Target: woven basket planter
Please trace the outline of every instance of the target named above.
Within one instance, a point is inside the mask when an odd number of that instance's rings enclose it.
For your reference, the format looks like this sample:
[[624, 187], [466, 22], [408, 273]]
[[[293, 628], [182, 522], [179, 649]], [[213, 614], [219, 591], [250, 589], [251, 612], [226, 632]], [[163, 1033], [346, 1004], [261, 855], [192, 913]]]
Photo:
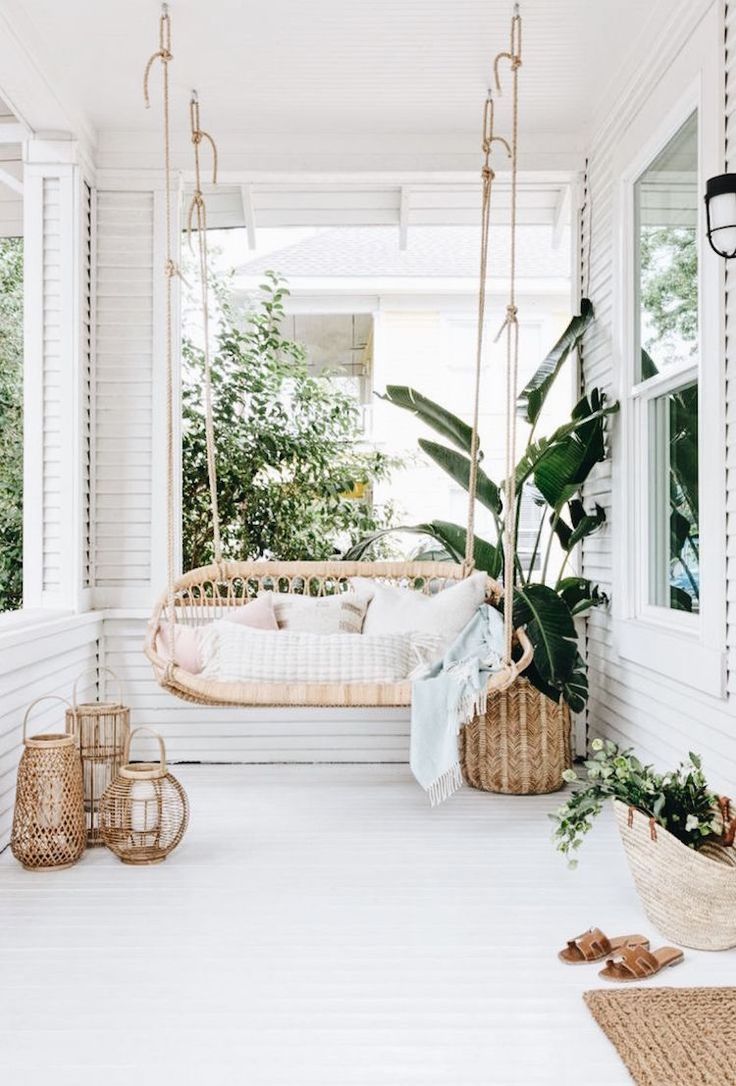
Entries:
[[11, 839], [11, 849], [14, 856], [26, 868], [36, 870], [62, 869], [70, 866], [77, 861], [83, 852], [86, 836], [81, 763], [75, 738], [71, 733], [40, 734], [27, 738], [26, 731], [29, 714], [38, 703], [45, 700], [58, 701], [69, 707], [66, 699], [48, 695], [31, 703], [23, 719], [24, 749], [18, 769], [16, 797]]
[[117, 685], [118, 700], [101, 703], [77, 703], [77, 688], [80, 681], [88, 673], [80, 674], [73, 687], [71, 708], [67, 710], [67, 731], [73, 731], [77, 737], [82, 761], [85, 812], [87, 829], [87, 846], [95, 846], [104, 844], [99, 829], [99, 801], [123, 762], [124, 746], [130, 731], [130, 710], [122, 704], [122, 687], [118, 677], [110, 668], [100, 668], [111, 676]]
[[[163, 861], [180, 842], [188, 824], [189, 809], [186, 793], [177, 779], [167, 771], [163, 740], [154, 730], [145, 727], [135, 729], [129, 733], [124, 749], [124, 763], [102, 797], [99, 810], [99, 825], [103, 842], [125, 863], [137, 865], [155, 864]], [[156, 763], [129, 763], [130, 742], [134, 736], [144, 732], [154, 736], [159, 744], [160, 760]]]
[[646, 814], [613, 800], [619, 830], [636, 887], [649, 919], [665, 937], [677, 944], [702, 950], [723, 950], [736, 946], [736, 870], [734, 849], [706, 846], [706, 854], [689, 848], [662, 827], [652, 822]]
[[461, 730], [459, 738], [461, 768], [466, 782], [476, 788], [497, 793], [527, 795], [548, 793], [560, 789], [563, 784], [562, 772], [571, 765], [571, 721], [569, 708], [546, 697], [524, 678], [518, 678], [508, 689], [489, 693], [485, 715], [476, 718]]

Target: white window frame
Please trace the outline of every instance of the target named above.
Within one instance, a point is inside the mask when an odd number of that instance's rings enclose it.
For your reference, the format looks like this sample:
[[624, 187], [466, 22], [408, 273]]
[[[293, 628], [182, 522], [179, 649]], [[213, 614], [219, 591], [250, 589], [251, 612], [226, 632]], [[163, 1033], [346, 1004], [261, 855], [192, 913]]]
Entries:
[[[704, 193], [706, 178], [723, 170], [722, 55], [716, 4], [705, 17], [628, 128], [614, 156], [613, 169], [617, 180], [614, 273], [614, 342], [621, 409], [614, 449], [614, 623], [616, 648], [620, 657], [715, 696], [725, 698], [726, 650], [725, 460], [724, 265], [707, 247], [703, 200], [698, 200], [698, 362], [674, 364], [646, 382], [638, 379], [636, 352], [639, 316], [636, 294], [635, 213], [635, 182], [695, 110], [698, 122], [698, 193]], [[696, 615], [650, 604], [648, 588], [649, 544], [649, 409], [653, 400], [692, 381], [698, 384], [699, 446], [700, 612]]]

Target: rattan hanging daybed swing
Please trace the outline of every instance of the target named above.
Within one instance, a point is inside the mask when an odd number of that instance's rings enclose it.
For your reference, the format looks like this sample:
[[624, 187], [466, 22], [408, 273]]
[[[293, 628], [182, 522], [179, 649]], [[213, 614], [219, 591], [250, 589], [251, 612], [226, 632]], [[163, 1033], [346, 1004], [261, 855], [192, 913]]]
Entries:
[[[508, 380], [504, 547], [504, 567], [513, 577], [515, 525], [515, 396], [518, 353], [518, 328], [514, 281], [517, 154], [517, 98], [514, 78], [514, 122], [511, 144], [493, 133], [493, 102], [489, 91], [483, 113], [482, 223], [475, 384], [469, 481], [466, 551], [465, 562], [228, 561], [223, 558], [219, 521], [212, 402], [208, 308], [206, 209], [200, 178], [200, 146], [205, 139], [213, 151], [213, 177], [216, 181], [217, 160], [214, 142], [200, 127], [198, 98], [193, 94], [190, 106], [191, 134], [194, 148], [195, 188], [188, 215], [189, 232], [197, 232], [204, 349], [205, 434], [213, 523], [214, 563], [179, 575], [175, 575], [174, 470], [173, 278], [178, 272], [173, 256], [173, 207], [170, 152], [169, 67], [172, 60], [170, 14], [163, 4], [159, 27], [159, 48], [147, 62], [144, 79], [144, 97], [148, 106], [148, 78], [157, 59], [161, 62], [165, 196], [165, 303], [167, 398], [167, 589], [157, 601], [148, 627], [145, 650], [160, 686], [178, 697], [198, 704], [228, 706], [408, 706], [411, 702], [411, 683], [286, 683], [218, 682], [186, 671], [175, 662], [175, 636], [160, 638], [162, 624], [204, 625], [227, 615], [229, 608], [243, 605], [262, 591], [295, 592], [315, 596], [350, 590], [350, 578], [358, 577], [396, 584], [427, 593], [441, 590], [473, 573], [475, 496], [478, 467], [478, 425], [490, 211], [493, 177], [489, 159], [494, 142], [501, 142], [511, 159], [512, 201], [510, 293], [504, 326], [507, 344]], [[532, 645], [523, 629], [513, 630], [512, 594], [488, 578], [487, 597], [497, 603], [504, 597], [505, 653], [503, 668], [491, 677], [489, 690], [504, 690], [510, 686], [532, 661]], [[517, 11], [512, 19], [511, 50], [496, 58], [495, 77], [498, 86], [498, 60], [507, 57], [515, 74], [521, 62], [521, 22]]]

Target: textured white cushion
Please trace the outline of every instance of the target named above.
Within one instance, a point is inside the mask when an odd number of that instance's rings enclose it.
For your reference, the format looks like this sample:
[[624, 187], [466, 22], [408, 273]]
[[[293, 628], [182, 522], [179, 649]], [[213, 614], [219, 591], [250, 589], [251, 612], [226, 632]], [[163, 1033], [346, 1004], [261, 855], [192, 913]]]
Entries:
[[446, 646], [454, 640], [484, 601], [487, 577], [482, 571], [475, 574], [432, 595], [426, 595], [419, 591], [407, 588], [400, 588], [361, 578], [353, 578], [352, 583], [358, 593], [369, 587], [372, 591], [372, 598], [368, 607], [363, 627], [363, 634], [386, 634], [411, 632], [441, 635]]
[[365, 590], [360, 592], [348, 592], [326, 597], [312, 597], [296, 594], [272, 593], [274, 609], [279, 629], [323, 635], [343, 633], [360, 634], [371, 595], [369, 591]]
[[410, 637], [404, 634], [381, 636], [357, 636], [349, 634], [316, 635], [302, 632], [253, 630], [219, 619], [209, 627], [201, 645], [203, 661], [202, 677], [223, 682], [271, 682], [278, 683], [301, 682], [399, 682], [406, 678], [416, 662]]

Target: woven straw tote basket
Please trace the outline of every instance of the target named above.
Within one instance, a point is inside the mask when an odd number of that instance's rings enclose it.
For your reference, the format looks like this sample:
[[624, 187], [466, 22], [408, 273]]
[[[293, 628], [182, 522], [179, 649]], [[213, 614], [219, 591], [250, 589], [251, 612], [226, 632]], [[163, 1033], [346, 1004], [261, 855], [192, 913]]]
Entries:
[[34, 707], [42, 701], [58, 701], [70, 708], [65, 698], [49, 695], [37, 699], [28, 707], [23, 720], [23, 751], [18, 769], [16, 797], [11, 838], [11, 850], [15, 858], [28, 869], [41, 870], [60, 869], [70, 866], [78, 860], [85, 846], [86, 834], [81, 760], [74, 735], [69, 732], [26, 736], [28, 718]]
[[736, 850], [731, 847], [708, 849], [707, 855], [686, 846], [661, 826], [654, 824], [644, 813], [613, 800], [619, 830], [636, 887], [649, 919], [665, 937], [677, 944], [701, 950], [724, 950], [736, 946]]
[[527, 795], [549, 793], [560, 789], [563, 784], [562, 772], [571, 765], [571, 721], [569, 707], [562, 702], [557, 703], [546, 697], [527, 680], [520, 676], [507, 689], [489, 693], [485, 715], [477, 717], [460, 732], [460, 760], [464, 778], [472, 787], [497, 793]]

